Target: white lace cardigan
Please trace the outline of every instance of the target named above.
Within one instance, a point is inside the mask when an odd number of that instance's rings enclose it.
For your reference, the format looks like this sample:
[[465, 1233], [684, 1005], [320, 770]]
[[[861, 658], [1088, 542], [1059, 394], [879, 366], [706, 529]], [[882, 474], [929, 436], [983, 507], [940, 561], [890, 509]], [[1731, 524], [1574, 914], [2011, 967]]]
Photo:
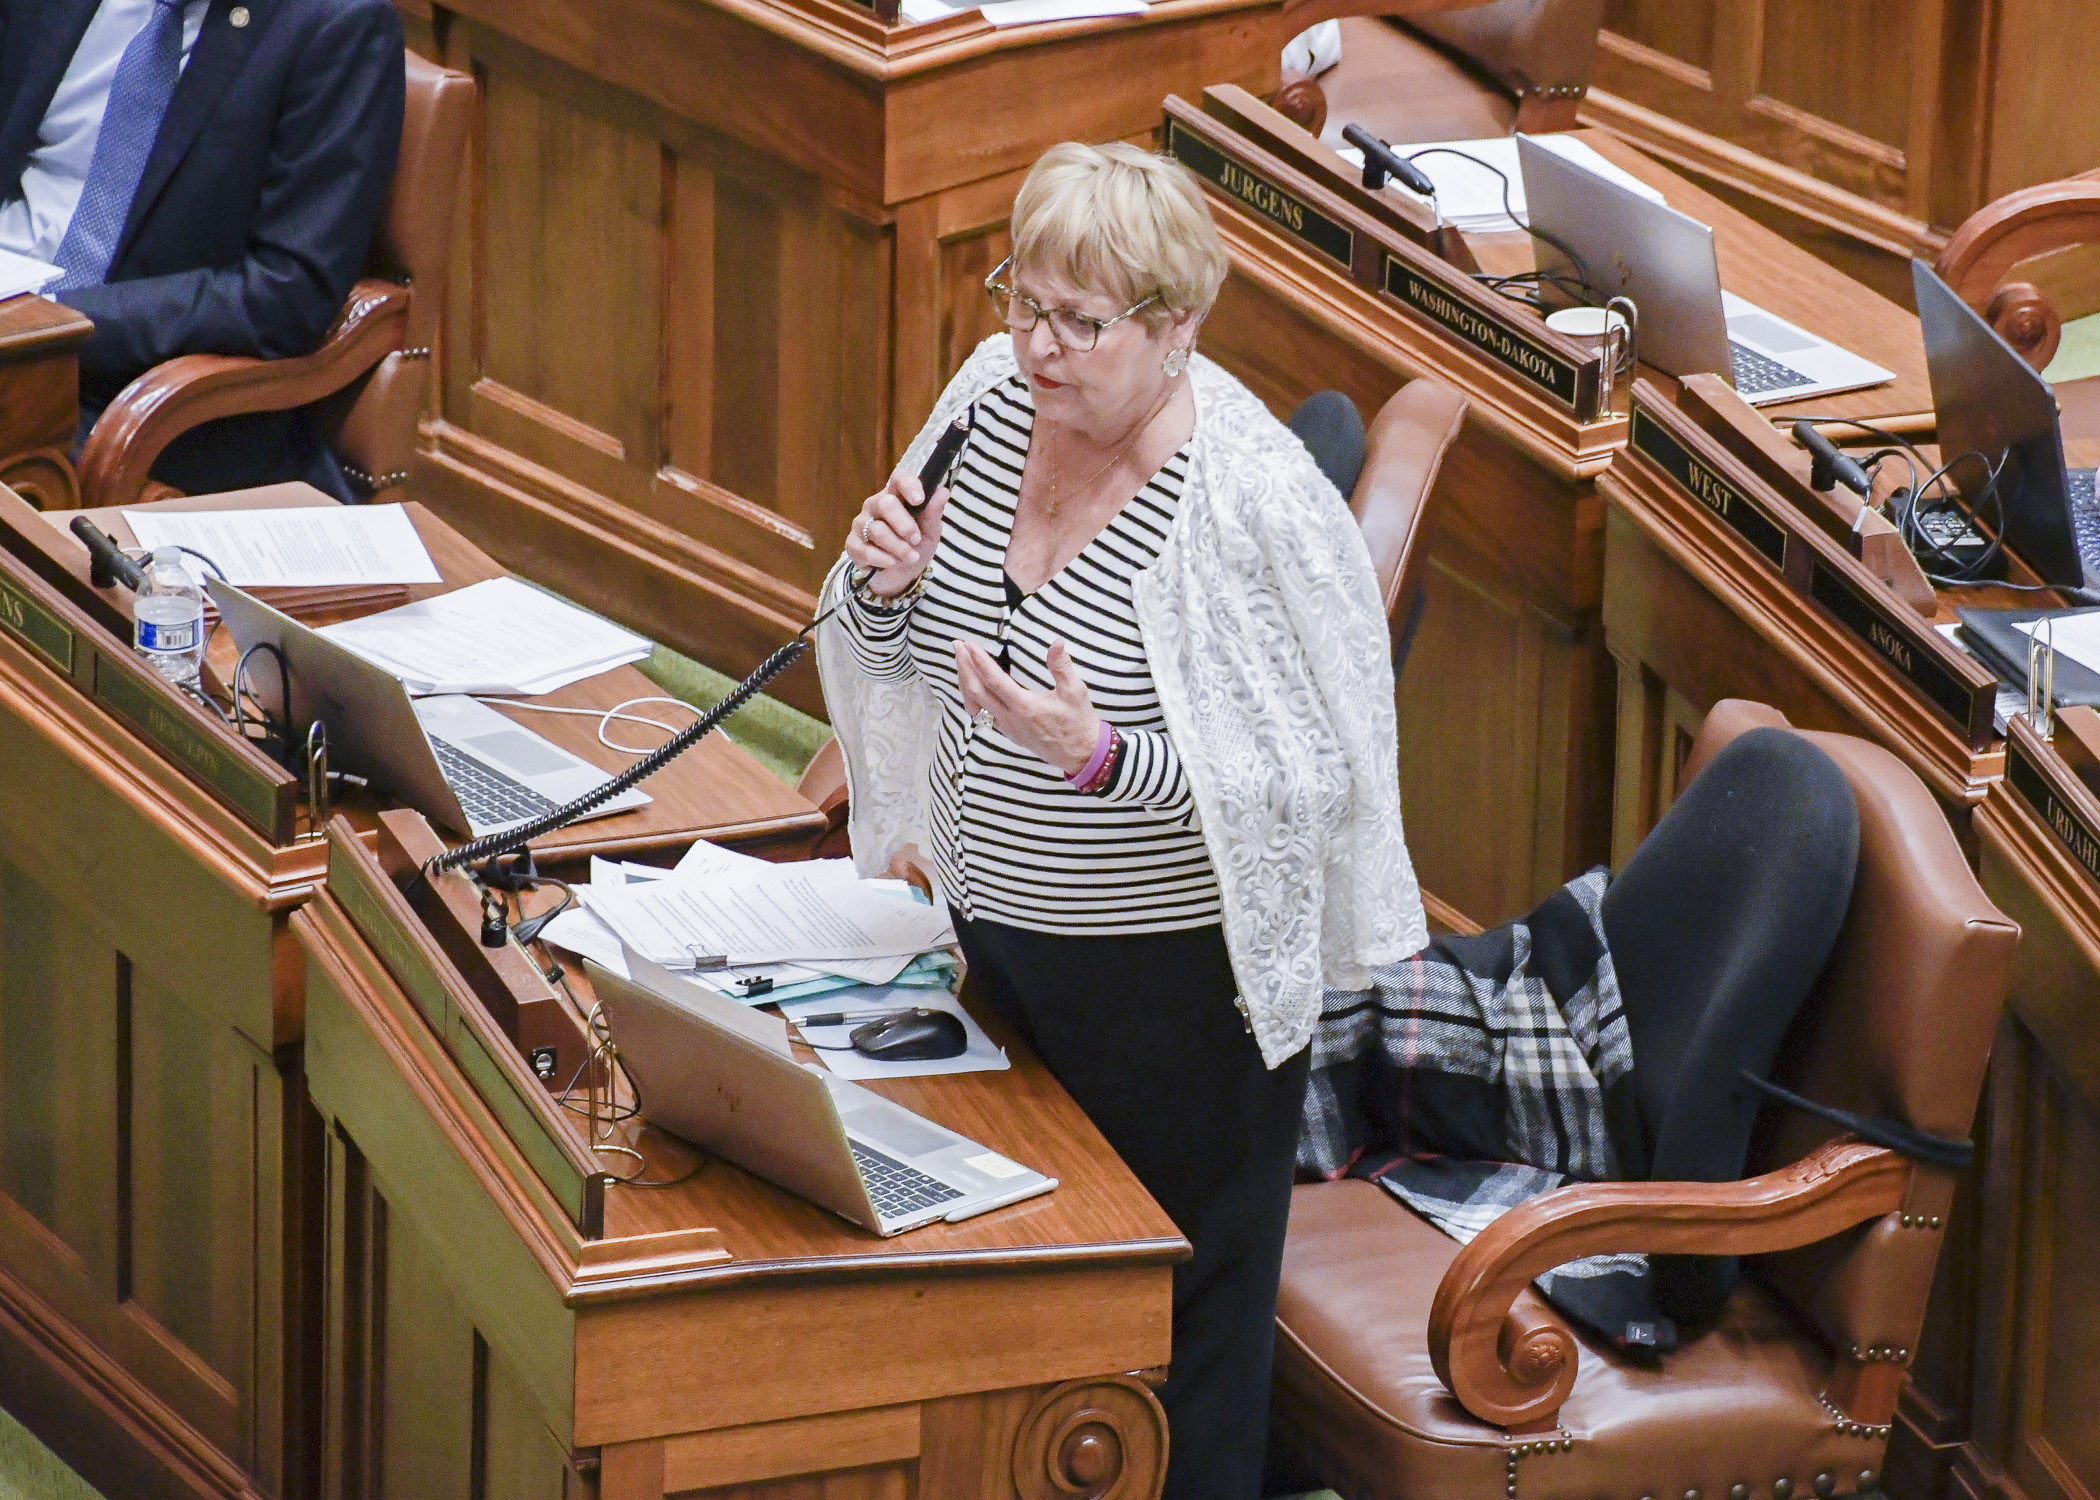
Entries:
[[[1155, 563], [1133, 581], [1138, 620], [1165, 719], [1186, 770], [1221, 889], [1226, 941], [1249, 1027], [1272, 1069], [1307, 1044], [1321, 1011], [1322, 988], [1367, 989], [1373, 967], [1409, 957], [1428, 942], [1421, 900], [1402, 832], [1389, 638], [1370, 557], [1350, 511], [1300, 443], [1233, 376], [1200, 355], [1189, 365], [1196, 405], [1190, 469], [1176, 522]], [[816, 636], [821, 683], [846, 764], [854, 858], [863, 875], [877, 875], [907, 842], [925, 846], [930, 767], [939, 705], [921, 678], [878, 681], [860, 672], [840, 622], [827, 622]], [[1007, 334], [984, 341], [954, 377], [899, 468], [914, 473], [952, 418], [1017, 369]], [[842, 558], [824, 585], [825, 606], [839, 599], [849, 569]]]

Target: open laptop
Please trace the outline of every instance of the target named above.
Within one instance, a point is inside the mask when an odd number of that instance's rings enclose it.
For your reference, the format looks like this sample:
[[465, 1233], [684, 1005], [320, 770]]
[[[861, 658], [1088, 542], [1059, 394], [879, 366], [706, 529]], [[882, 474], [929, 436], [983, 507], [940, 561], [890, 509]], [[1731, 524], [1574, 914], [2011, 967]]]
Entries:
[[[242, 653], [263, 642], [283, 652], [292, 690], [288, 722], [301, 727], [317, 719], [326, 725], [331, 761], [336, 769], [357, 771], [427, 816], [477, 838], [521, 823], [582, 796], [610, 779], [609, 775], [470, 697], [454, 695], [412, 699], [398, 678], [234, 586], [212, 578], [206, 587]], [[248, 683], [274, 712], [277, 680], [274, 670], [251, 663]], [[631, 788], [589, 813], [593, 817], [642, 806], [652, 798]]]
[[938, 1221], [955, 1222], [1053, 1190], [1058, 1183], [822, 1068], [795, 1062], [783, 1021], [716, 995], [629, 951], [630, 979], [586, 960], [587, 970], [647, 1120], [885, 1237]]
[[[2074, 587], [2100, 585], [2100, 502], [2095, 499], [2095, 470], [2066, 468], [2056, 401], [2048, 383], [1921, 260], [1913, 260], [1914, 293], [1925, 346], [1943, 461], [1974, 450], [1994, 464], [2005, 458], [1999, 481], [2007, 545], [2051, 584]], [[1971, 459], [1949, 474], [1966, 499], [1974, 500], [1988, 481], [1982, 467]]]
[[[1573, 269], [1600, 302], [1623, 294], [1639, 309], [1638, 356], [1668, 374], [1717, 373], [1729, 379], [1739, 394], [1754, 404], [1770, 404], [1889, 382], [1895, 375], [1722, 289], [1711, 227], [1591, 171], [1527, 135], [1517, 138], [1531, 228], [1539, 236], [1549, 236], [1580, 263]], [[1565, 255], [1544, 237], [1536, 240], [1541, 269], [1567, 269]]]

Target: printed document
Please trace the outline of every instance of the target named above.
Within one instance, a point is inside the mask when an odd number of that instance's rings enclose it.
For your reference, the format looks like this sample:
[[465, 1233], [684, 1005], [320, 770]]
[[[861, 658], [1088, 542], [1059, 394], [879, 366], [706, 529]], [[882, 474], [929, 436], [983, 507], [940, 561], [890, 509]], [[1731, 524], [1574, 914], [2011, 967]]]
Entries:
[[61, 267], [12, 252], [0, 250], [0, 300], [28, 293], [38, 293], [58, 280], [63, 273]]
[[650, 655], [651, 642], [515, 579], [502, 577], [376, 614], [324, 627], [319, 633], [399, 677], [412, 694], [540, 695]]
[[[1435, 204], [1442, 221], [1466, 233], [1490, 233], [1528, 227], [1527, 203], [1515, 136], [1480, 139], [1392, 145], [1399, 156], [1409, 157], [1437, 188]], [[1554, 134], [1533, 137], [1537, 142], [1584, 169], [1659, 203], [1663, 194], [1570, 135]], [[1364, 163], [1361, 151], [1341, 139], [1343, 121], [1331, 124], [1323, 139], [1346, 161], [1360, 169]], [[1386, 189], [1426, 205], [1430, 203], [1393, 178]]]
[[799, 961], [829, 967], [836, 960], [909, 960], [925, 950], [955, 941], [945, 909], [902, 900], [862, 885], [803, 873], [798, 865], [788, 864], [730, 881], [660, 881], [591, 893], [591, 910], [630, 946], [655, 962], [680, 970], [692, 969], [697, 955], [719, 956], [736, 965]]
[[125, 510], [124, 514], [141, 547], [185, 546], [204, 556], [224, 572], [226, 581], [241, 587], [319, 587], [370, 584], [439, 583], [443, 580], [402, 504], [370, 506], [322, 506], [279, 509], [212, 511]]

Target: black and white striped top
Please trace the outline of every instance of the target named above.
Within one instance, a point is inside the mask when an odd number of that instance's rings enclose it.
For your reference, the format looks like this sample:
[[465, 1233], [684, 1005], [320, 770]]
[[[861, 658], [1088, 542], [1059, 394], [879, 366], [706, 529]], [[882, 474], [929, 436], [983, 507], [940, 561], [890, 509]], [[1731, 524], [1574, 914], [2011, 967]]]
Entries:
[[[924, 594], [904, 610], [879, 610], [853, 599], [847, 612], [847, 634], [861, 669], [878, 677], [922, 676], [942, 705], [930, 792], [931, 851], [948, 899], [961, 915], [1058, 935], [1116, 935], [1184, 930], [1221, 921], [1220, 895], [1191, 791], [1166, 727], [1135, 618], [1131, 578], [1156, 560], [1177, 510], [1187, 472], [1188, 450], [1178, 452], [1069, 564], [1031, 594], [1021, 594], [1003, 570], [1033, 419], [1032, 394], [1018, 375], [987, 393], [975, 406], [975, 429], [951, 480], [951, 494]], [[1098, 796], [1074, 792], [1058, 770], [993, 729], [972, 726], [962, 707], [952, 644], [959, 636], [979, 641], [1024, 689], [1053, 691], [1046, 661], [1051, 644], [1063, 640], [1099, 714], [1118, 729], [1127, 745], [1115, 780]]]

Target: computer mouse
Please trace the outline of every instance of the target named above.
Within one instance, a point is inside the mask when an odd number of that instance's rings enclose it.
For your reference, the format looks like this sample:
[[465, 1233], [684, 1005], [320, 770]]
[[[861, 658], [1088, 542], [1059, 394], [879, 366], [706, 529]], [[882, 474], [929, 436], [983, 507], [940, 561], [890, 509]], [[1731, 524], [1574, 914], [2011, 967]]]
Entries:
[[920, 1007], [854, 1027], [849, 1038], [854, 1049], [874, 1060], [892, 1062], [938, 1060], [960, 1056], [967, 1048], [967, 1034], [960, 1018], [950, 1012]]

